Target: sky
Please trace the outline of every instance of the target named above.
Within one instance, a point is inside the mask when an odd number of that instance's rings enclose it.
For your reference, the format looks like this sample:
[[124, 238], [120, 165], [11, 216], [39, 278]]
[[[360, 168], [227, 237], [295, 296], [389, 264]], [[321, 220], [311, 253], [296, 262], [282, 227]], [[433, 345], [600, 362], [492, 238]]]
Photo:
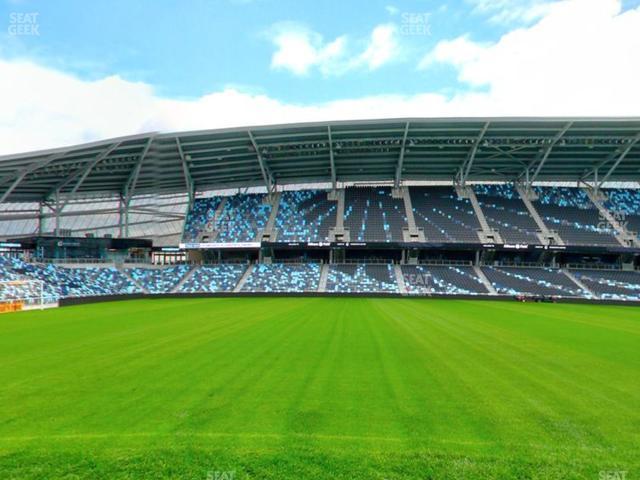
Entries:
[[640, 0], [400, 0], [227, 0], [191, 1], [147, 0], [75, 1], [0, 0], [0, 155], [68, 145], [142, 132], [191, 130], [310, 121], [407, 117], [566, 116], [640, 116]]

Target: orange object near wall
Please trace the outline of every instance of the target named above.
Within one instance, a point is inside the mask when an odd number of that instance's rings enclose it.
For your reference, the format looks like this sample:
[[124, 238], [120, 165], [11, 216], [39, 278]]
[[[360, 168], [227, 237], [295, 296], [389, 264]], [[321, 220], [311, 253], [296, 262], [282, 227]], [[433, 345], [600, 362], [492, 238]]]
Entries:
[[23, 302], [3, 302], [5, 303], [0, 303], [0, 313], [4, 313], [11, 312], [20, 311], [22, 310], [24, 305]]

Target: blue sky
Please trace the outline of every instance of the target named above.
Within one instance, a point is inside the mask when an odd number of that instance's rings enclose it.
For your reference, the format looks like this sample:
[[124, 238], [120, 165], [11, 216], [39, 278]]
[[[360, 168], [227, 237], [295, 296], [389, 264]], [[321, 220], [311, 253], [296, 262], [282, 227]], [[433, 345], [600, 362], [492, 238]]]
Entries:
[[[488, 21], [493, 11], [481, 12], [468, 2], [414, 1], [399, 2], [377, 1], [310, 2], [300, 1], [235, 0], [181, 2], [135, 1], [91, 2], [81, 1], [41, 2], [24, 0], [4, 3], [2, 16], [6, 18], [13, 11], [38, 12], [40, 36], [24, 36], [9, 38], [3, 49], [4, 58], [31, 58], [45, 65], [71, 72], [84, 79], [94, 79], [116, 73], [131, 81], [142, 81], [153, 85], [160, 95], [181, 98], [193, 98], [232, 84], [253, 91], [268, 92], [279, 99], [301, 102], [323, 101], [335, 98], [387, 93], [417, 94], [425, 89], [445, 91], [455, 88], [456, 78], [453, 69], [442, 68], [436, 73], [416, 73], [415, 63], [440, 40], [471, 32], [475, 41], [493, 41], [505, 32], [510, 26]], [[320, 76], [295, 76], [269, 68], [274, 45], [268, 40], [279, 24], [294, 23], [318, 33], [327, 41], [346, 34], [354, 44], [363, 43], [377, 25], [417, 26], [424, 22], [424, 28], [398, 35], [402, 48], [402, 57], [375, 71], [357, 71], [350, 75]]]
[[[0, 0], [0, 17], [7, 26], [0, 31], [0, 75], [9, 88], [0, 90], [8, 107], [0, 116], [0, 141], [9, 152], [154, 129], [183, 129], [349, 117], [465, 115], [606, 114], [634, 114], [627, 101], [611, 95], [610, 89], [634, 95], [632, 85], [638, 78], [638, 33], [640, 29], [640, 0], [461, 0], [449, 2], [421, 0], [278, 1], [260, 0], [179, 1], [61, 1]], [[616, 51], [606, 62], [622, 64], [623, 81], [605, 88], [592, 56]], [[597, 98], [592, 111], [570, 96]], [[119, 121], [117, 111], [128, 108], [133, 118]], [[15, 28], [34, 22], [36, 35]], [[52, 123], [65, 127], [60, 131], [50, 131]]]

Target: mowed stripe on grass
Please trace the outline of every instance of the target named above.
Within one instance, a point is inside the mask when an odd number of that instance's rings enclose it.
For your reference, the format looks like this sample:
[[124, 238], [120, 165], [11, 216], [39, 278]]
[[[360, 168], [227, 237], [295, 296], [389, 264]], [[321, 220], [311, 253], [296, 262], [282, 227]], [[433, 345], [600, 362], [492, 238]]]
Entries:
[[1, 478], [199, 478], [233, 471], [236, 478], [597, 478], [600, 471], [640, 472], [640, 308], [634, 307], [443, 300], [336, 298], [225, 298], [140, 300], [98, 304], [1, 316], [0, 321], [0, 474]]

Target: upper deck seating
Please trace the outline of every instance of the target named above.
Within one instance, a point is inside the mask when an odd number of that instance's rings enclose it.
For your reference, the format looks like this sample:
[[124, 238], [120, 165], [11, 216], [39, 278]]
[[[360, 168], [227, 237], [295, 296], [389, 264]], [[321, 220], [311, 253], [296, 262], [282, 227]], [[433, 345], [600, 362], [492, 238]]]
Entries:
[[536, 234], [538, 227], [515, 188], [509, 184], [481, 184], [473, 186], [480, 206], [490, 227], [499, 231], [502, 238], [506, 243], [539, 243], [540, 241]]
[[195, 199], [191, 209], [188, 213], [185, 221], [184, 234], [183, 238], [185, 242], [192, 242], [197, 241], [200, 234], [205, 232], [207, 226], [214, 217], [216, 211], [219, 206], [221, 201], [221, 197], [211, 197], [209, 198], [203, 198]]
[[469, 199], [459, 198], [454, 188], [449, 186], [434, 186], [432, 187], [409, 187], [416, 226], [424, 229], [425, 239], [430, 242], [460, 242], [479, 243], [479, 238], [477, 233], [481, 228]]
[[549, 229], [557, 231], [560, 236], [567, 244], [580, 245], [621, 246], [615, 237], [616, 233], [606, 219], [602, 218], [598, 210], [582, 189], [563, 187], [533, 187], [539, 199], [533, 202], [536, 209]]
[[335, 226], [336, 218], [337, 202], [328, 200], [326, 191], [318, 190], [303, 190], [301, 191], [286, 191], [281, 194], [278, 212], [276, 216], [275, 225], [277, 232], [277, 240], [284, 242], [329, 242], [329, 230]]
[[403, 242], [403, 228], [407, 227], [407, 222], [403, 199], [393, 199], [390, 187], [355, 187], [345, 189], [345, 201], [344, 226], [349, 229], [351, 241], [379, 242]]
[[640, 232], [640, 190], [636, 189], [605, 189], [601, 191], [606, 195], [606, 200], [603, 202], [605, 207], [609, 210], [614, 218], [629, 232], [633, 232], [638, 236]]
[[264, 202], [265, 198], [265, 194], [239, 194], [227, 198], [221, 214], [215, 223], [215, 229], [218, 233], [215, 239], [218, 242], [250, 242], [257, 241], [261, 230], [265, 228], [272, 208], [270, 204]]

